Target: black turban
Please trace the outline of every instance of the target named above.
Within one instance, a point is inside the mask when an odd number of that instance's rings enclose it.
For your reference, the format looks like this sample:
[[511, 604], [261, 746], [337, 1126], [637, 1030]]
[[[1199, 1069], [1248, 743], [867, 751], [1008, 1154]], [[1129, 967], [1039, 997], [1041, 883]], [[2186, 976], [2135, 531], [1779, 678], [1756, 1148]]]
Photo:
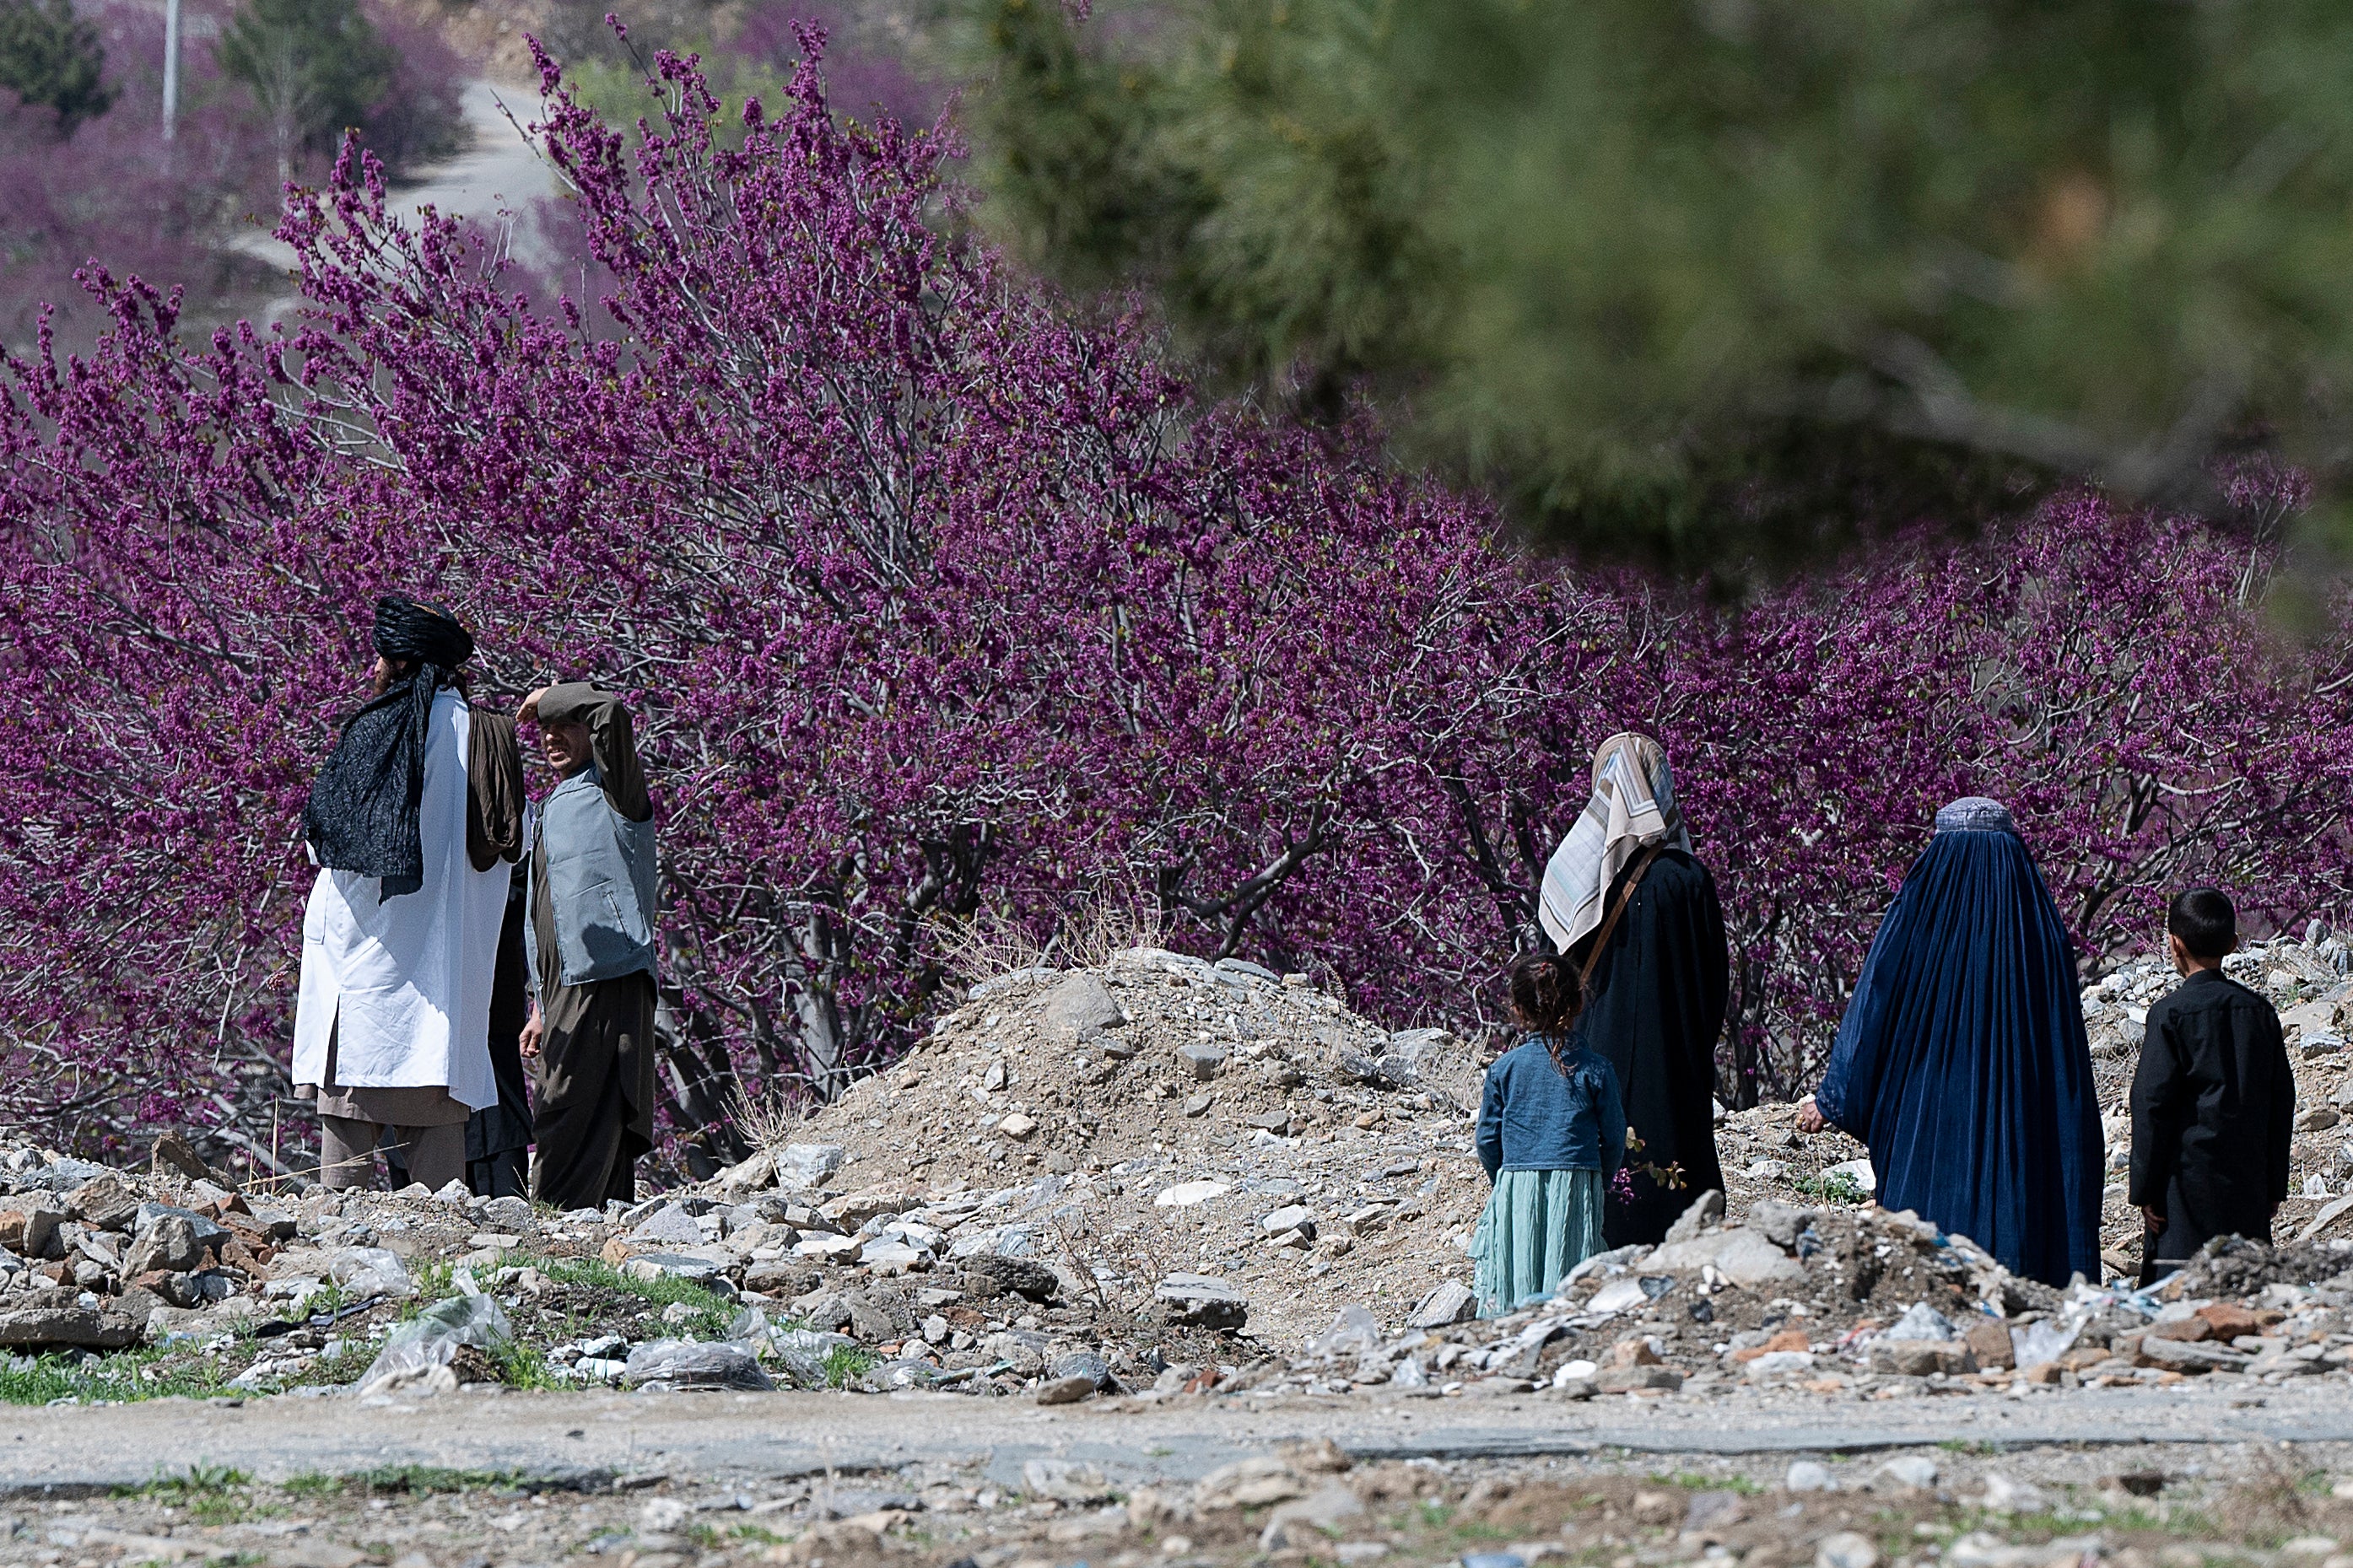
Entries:
[[462, 626], [445, 613], [395, 595], [378, 601], [373, 639], [377, 653], [414, 667], [352, 718], [316, 777], [304, 815], [305, 832], [320, 865], [381, 879], [380, 898], [397, 897], [421, 889], [423, 864], [419, 821], [426, 750], [433, 698], [473, 652], [473, 639]]
[[386, 595], [378, 601], [373, 636], [375, 650], [388, 658], [434, 666], [444, 671], [453, 670], [472, 657], [474, 639], [462, 625], [442, 611], [397, 595]]

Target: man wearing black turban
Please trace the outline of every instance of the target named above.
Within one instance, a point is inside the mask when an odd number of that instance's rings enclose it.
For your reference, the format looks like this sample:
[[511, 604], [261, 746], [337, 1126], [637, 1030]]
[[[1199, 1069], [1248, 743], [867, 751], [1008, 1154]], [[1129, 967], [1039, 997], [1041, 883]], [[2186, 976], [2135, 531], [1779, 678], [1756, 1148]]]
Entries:
[[307, 907], [294, 1057], [297, 1094], [316, 1100], [321, 1115], [322, 1179], [332, 1187], [369, 1185], [378, 1136], [386, 1128], [412, 1178], [437, 1188], [465, 1176], [469, 1113], [501, 1099], [487, 1043], [493, 982], [512, 865], [521, 853], [521, 762], [512, 721], [470, 710], [461, 668], [473, 654], [473, 637], [448, 614], [401, 596], [379, 600], [375, 626], [374, 697], [349, 721], [317, 776], [304, 816], [305, 837], [320, 869]]

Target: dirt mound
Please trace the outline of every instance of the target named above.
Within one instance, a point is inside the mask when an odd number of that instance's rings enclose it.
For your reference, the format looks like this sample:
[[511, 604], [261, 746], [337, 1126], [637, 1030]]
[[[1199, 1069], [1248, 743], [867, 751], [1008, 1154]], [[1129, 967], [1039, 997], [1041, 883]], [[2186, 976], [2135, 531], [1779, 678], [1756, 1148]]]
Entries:
[[1247, 1298], [1251, 1335], [1268, 1347], [1294, 1348], [1352, 1301], [1398, 1318], [1445, 1277], [1468, 1277], [1461, 1247], [1485, 1194], [1469, 1138], [1479, 1067], [1470, 1048], [1440, 1030], [1386, 1032], [1305, 983], [1231, 960], [1218, 965], [1155, 949], [1134, 949], [1092, 970], [1018, 972], [984, 984], [907, 1060], [854, 1087], [800, 1130], [797, 1141], [843, 1152], [832, 1189], [909, 1199], [940, 1235], [915, 1237], [926, 1268], [987, 1255], [1036, 1258], [1058, 1268], [1073, 1290], [1110, 1305], [1148, 1308], [1170, 1275], [1218, 1278]]

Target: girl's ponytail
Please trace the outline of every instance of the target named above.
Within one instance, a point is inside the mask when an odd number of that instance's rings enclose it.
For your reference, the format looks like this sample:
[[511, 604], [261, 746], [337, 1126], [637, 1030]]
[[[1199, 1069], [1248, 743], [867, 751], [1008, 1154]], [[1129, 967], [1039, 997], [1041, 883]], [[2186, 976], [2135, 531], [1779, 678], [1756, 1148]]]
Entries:
[[1557, 1068], [1566, 1072], [1564, 1055], [1570, 1027], [1584, 1009], [1586, 999], [1582, 979], [1577, 967], [1563, 954], [1530, 952], [1518, 956], [1510, 972], [1511, 1008], [1523, 1028], [1543, 1037]]

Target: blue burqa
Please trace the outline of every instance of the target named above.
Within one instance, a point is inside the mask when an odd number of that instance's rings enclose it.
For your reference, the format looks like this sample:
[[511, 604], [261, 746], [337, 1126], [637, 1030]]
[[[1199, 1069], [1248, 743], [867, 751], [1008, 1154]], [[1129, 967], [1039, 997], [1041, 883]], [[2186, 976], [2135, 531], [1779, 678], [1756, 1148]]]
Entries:
[[1869, 951], [1815, 1101], [1824, 1116], [1868, 1145], [1883, 1207], [1915, 1211], [1947, 1231], [1968, 1237], [2014, 1273], [2063, 1288], [2073, 1272], [2098, 1280], [2103, 1145], [2069, 936], [2051, 896], [2003, 807], [1974, 797], [1939, 811], [1936, 836], [1911, 868]]

